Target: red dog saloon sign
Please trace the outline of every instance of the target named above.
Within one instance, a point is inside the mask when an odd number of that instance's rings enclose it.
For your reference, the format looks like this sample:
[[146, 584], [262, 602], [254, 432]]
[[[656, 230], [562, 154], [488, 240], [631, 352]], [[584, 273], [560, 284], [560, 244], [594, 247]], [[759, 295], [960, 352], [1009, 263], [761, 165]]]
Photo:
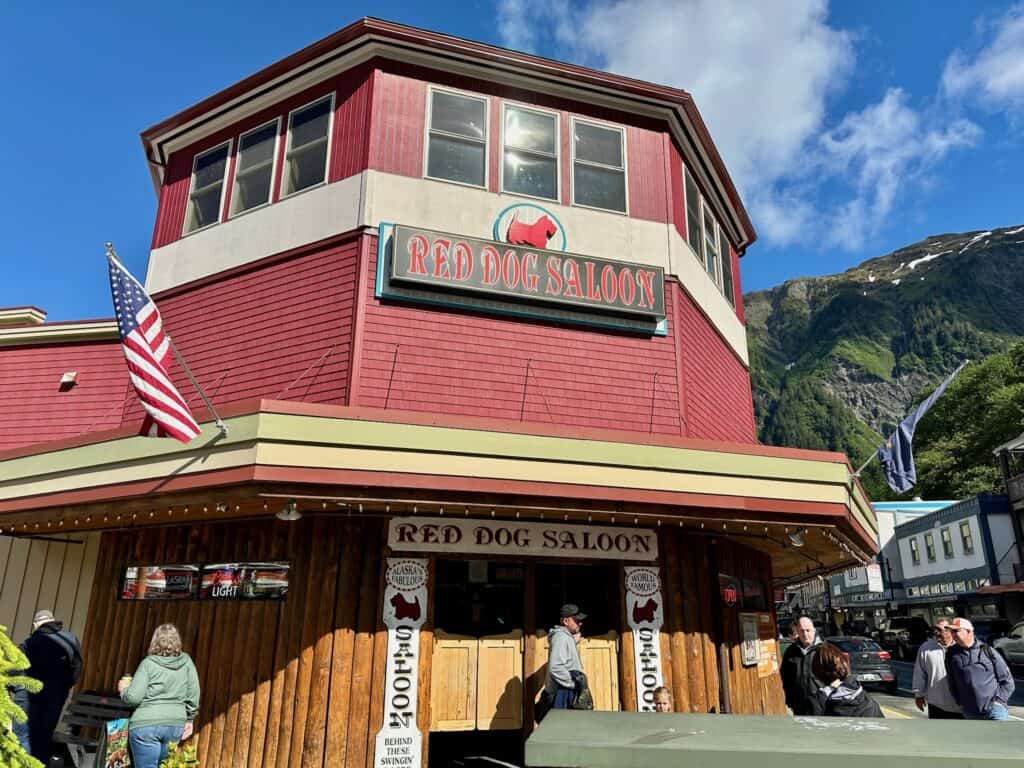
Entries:
[[437, 289], [495, 296], [597, 312], [636, 316], [652, 320], [664, 318], [664, 271], [658, 267], [566, 253], [534, 247], [528, 243], [547, 240], [522, 225], [522, 231], [505, 243], [395, 225], [391, 240], [389, 278], [395, 283], [415, 284]]

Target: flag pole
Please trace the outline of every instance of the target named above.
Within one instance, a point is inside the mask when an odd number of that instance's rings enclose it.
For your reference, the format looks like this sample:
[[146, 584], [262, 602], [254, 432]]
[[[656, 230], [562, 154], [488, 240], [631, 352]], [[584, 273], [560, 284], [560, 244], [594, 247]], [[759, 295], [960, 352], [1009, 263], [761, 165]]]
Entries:
[[224, 437], [228, 434], [228, 426], [221, 418], [216, 411], [213, 405], [201, 387], [180, 353], [169, 334], [165, 334], [171, 349], [175, 357], [186, 373], [188, 377], [210, 412], [214, 416], [216, 425]]
[[[203, 390], [174, 343], [170, 335], [165, 333], [166, 338], [175, 357], [186, 373], [191, 382], [215, 420], [216, 425], [224, 437], [228, 434], [228, 425], [224, 422], [216, 411], [212, 403]], [[107, 241], [105, 245], [107, 255], [119, 260], [112, 242]]]

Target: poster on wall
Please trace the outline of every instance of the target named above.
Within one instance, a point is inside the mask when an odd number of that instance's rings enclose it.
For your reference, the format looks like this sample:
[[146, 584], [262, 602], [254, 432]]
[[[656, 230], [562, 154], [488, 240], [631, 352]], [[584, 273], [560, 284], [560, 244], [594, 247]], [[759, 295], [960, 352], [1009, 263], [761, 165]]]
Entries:
[[235, 563], [205, 564], [202, 569], [199, 597], [204, 600], [283, 600], [287, 596], [288, 588], [289, 562], [247, 562]]
[[660, 633], [664, 620], [663, 602], [660, 589], [660, 569], [656, 567], [628, 567], [624, 568], [624, 579], [627, 619], [634, 636], [633, 640], [637, 710], [654, 712], [654, 690], [663, 685]]
[[428, 594], [428, 559], [388, 558], [385, 576], [386, 587], [383, 598], [383, 622], [387, 629], [387, 651], [385, 677], [383, 726], [375, 736], [374, 768], [420, 768], [422, 760], [422, 735], [417, 725], [419, 657], [419, 632], [426, 618]]
[[757, 613], [758, 619], [758, 657], [757, 664], [759, 677], [767, 677], [779, 672], [779, 649], [775, 624], [772, 614], [768, 612]]
[[759, 628], [758, 613], [739, 613], [741, 655], [742, 665], [746, 667], [758, 664], [760, 654], [759, 639]]
[[195, 597], [198, 581], [199, 568], [195, 565], [179, 564], [173, 565], [130, 566], [125, 569], [121, 584], [120, 598], [124, 600], [187, 600]]

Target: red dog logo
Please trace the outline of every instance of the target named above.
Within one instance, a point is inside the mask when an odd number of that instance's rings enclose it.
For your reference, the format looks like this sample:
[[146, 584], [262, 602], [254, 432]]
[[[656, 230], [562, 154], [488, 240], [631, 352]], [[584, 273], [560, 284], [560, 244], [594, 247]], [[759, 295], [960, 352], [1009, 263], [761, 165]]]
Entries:
[[397, 620], [409, 619], [415, 621], [419, 620], [421, 613], [421, 609], [418, 597], [415, 598], [413, 602], [409, 602], [402, 594], [395, 594], [390, 601], [395, 610], [395, 615]]
[[658, 607], [658, 603], [650, 597], [642, 606], [638, 601], [634, 606], [632, 614], [633, 624], [649, 623], [653, 623], [655, 619], [655, 615]]
[[549, 240], [557, 231], [556, 225], [548, 216], [544, 215], [532, 224], [528, 225], [521, 222], [515, 217], [510, 223], [506, 235], [507, 243], [514, 245], [526, 245], [536, 248], [546, 248]]

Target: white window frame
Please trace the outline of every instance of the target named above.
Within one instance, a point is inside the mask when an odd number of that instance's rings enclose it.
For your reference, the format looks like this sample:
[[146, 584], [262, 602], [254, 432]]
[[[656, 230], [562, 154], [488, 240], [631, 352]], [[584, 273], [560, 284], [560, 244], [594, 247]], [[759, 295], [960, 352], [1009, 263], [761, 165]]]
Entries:
[[[502, 101], [501, 120], [499, 128], [500, 144], [499, 171], [499, 192], [504, 194], [549, 202], [561, 203], [561, 116], [559, 112], [540, 108], [530, 105], [512, 101]], [[509, 107], [554, 118], [555, 130], [554, 134], [555, 186], [556, 197], [550, 198], [505, 190], [504, 183], [504, 157], [506, 149], [505, 138], [505, 129], [507, 112]], [[519, 151], [545, 156], [542, 152], [524, 149]]]
[[[186, 208], [182, 228], [183, 237], [205, 230], [220, 223], [224, 220], [224, 202], [231, 163], [231, 156], [233, 144], [231, 138], [195, 154], [193, 158], [193, 164], [190, 177], [189, 190], [186, 200]], [[224, 174], [221, 180], [221, 191], [218, 206], [217, 220], [209, 224], [189, 230], [188, 226], [193, 197], [196, 192], [194, 186], [196, 179], [196, 167], [199, 159], [220, 149], [227, 148], [225, 160]]]
[[916, 537], [911, 537], [909, 540], [908, 547], [911, 557], [912, 565], [920, 565], [921, 561], [920, 550], [917, 545]]
[[[280, 147], [282, 115], [275, 118], [240, 134], [236, 141], [235, 158], [231, 189], [231, 199], [229, 203], [228, 220], [265, 207], [272, 203], [274, 194], [278, 168], [278, 160]], [[245, 137], [264, 129], [273, 123], [275, 127], [274, 147], [271, 162], [271, 172], [270, 183], [266, 202], [241, 211], [234, 211], [236, 189], [238, 185], [239, 163], [242, 142]]]
[[[721, 277], [719, 288], [729, 304], [735, 308], [736, 273], [733, 269], [732, 259], [731, 244], [721, 223], [717, 224], [718, 230], [718, 237], [720, 254], [719, 269]], [[725, 266], [727, 258], [729, 263], [729, 271], [732, 277], [731, 293], [726, 293], [726, 287], [724, 282]]]
[[[278, 190], [279, 194], [278, 199], [282, 200], [304, 192], [318, 188], [328, 183], [332, 147], [333, 143], [333, 123], [335, 111], [335, 92], [327, 93], [289, 111], [287, 117], [287, 134]], [[289, 168], [289, 156], [292, 150], [292, 127], [291, 122], [294, 114], [315, 105], [324, 100], [329, 100], [330, 104], [328, 115], [327, 139], [323, 180], [316, 184], [285, 194], [284, 189]]]
[[[630, 205], [628, 179], [628, 165], [626, 132], [624, 126], [614, 124], [588, 118], [583, 118], [573, 115], [570, 119], [570, 134], [569, 138], [570, 152], [570, 199], [573, 206], [585, 209], [625, 216], [629, 216]], [[576, 201], [575, 188], [575, 165], [576, 161], [575, 146], [575, 127], [577, 123], [618, 131], [621, 137], [622, 159], [623, 164], [621, 169], [623, 174], [625, 211], [621, 211], [582, 204]], [[588, 161], [580, 161], [588, 166], [618, 171], [618, 168]]]
[[[472, 189], [489, 189], [491, 126], [491, 99], [487, 96], [479, 93], [432, 85], [427, 88], [424, 133], [424, 142], [422, 164], [423, 179], [453, 184]], [[484, 173], [483, 184], [479, 185], [441, 177], [437, 177], [429, 175], [429, 162], [430, 140], [432, 129], [433, 93], [443, 93], [484, 102], [485, 108], [485, 115], [484, 124], [485, 132], [483, 141], [484, 149]], [[461, 140], [475, 142], [480, 140], [457, 134], [453, 134], [443, 131], [438, 131], [439, 135], [452, 137]]]
[[935, 548], [934, 537], [933, 533], [931, 531], [924, 533], [925, 554], [929, 563], [937, 562], [937, 553]]
[[[952, 559], [955, 557], [955, 553], [950, 526], [946, 526], [940, 529], [940, 541], [942, 542], [944, 553], [944, 557], [947, 559]], [[947, 542], [949, 544], [947, 552]]]
[[[717, 220], [710, 206], [702, 195], [701, 200], [702, 250], [704, 271], [712, 280], [724, 297], [724, 289], [721, 271], [722, 265], [722, 250], [718, 234], [720, 227]], [[714, 241], [717, 254], [717, 260], [713, 273], [708, 270], [708, 256], [707, 252], [708, 236], [708, 217], [711, 221], [710, 229], [714, 237]]]

